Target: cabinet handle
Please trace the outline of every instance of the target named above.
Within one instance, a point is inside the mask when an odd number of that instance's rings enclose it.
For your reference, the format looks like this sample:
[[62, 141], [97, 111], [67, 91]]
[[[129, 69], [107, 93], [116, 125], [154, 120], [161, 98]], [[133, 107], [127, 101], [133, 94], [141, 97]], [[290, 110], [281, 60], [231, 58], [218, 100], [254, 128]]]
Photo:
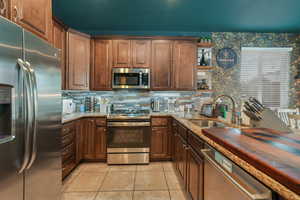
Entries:
[[190, 148], [188, 145], [184, 145], [184, 149], [187, 150], [191, 149]]
[[17, 6], [14, 6], [13, 11], [14, 11], [14, 15], [13, 20], [14, 22], [18, 22], [19, 18], [19, 12]]
[[65, 128], [64, 127], [63, 132], [69, 132], [70, 128]]

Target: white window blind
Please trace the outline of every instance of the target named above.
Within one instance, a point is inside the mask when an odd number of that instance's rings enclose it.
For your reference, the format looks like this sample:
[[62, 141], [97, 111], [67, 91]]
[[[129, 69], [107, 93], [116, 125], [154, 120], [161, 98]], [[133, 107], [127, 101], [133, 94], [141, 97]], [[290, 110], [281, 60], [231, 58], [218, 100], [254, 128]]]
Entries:
[[289, 81], [290, 59], [290, 53], [292, 50], [292, 48], [242, 48], [241, 63], [241, 73], [240, 75], [242, 95], [249, 97], [251, 96], [255, 97], [265, 105], [273, 109], [282, 108], [287, 108], [289, 105], [289, 97], [288, 93], [289, 89]]

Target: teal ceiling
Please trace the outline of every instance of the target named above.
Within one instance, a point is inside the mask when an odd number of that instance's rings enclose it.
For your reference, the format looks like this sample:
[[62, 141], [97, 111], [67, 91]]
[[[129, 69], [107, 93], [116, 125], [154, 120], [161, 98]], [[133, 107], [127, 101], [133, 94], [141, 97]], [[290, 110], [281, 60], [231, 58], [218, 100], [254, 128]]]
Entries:
[[175, 35], [197, 35], [203, 32], [300, 32], [300, 0], [53, 0], [53, 6], [54, 14], [67, 25], [78, 30], [92, 34], [117, 34], [150, 35], [154, 34]]

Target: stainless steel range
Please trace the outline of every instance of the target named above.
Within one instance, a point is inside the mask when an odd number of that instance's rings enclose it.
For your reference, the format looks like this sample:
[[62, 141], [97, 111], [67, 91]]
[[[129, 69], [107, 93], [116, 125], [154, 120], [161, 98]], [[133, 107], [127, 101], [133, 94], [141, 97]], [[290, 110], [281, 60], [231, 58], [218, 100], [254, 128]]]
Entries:
[[108, 164], [145, 164], [149, 163], [150, 141], [150, 120], [149, 113], [139, 110], [134, 110], [128, 111], [124, 112], [124, 111], [119, 112], [115, 111], [113, 114], [108, 117], [108, 125], [107, 148], [107, 160]]

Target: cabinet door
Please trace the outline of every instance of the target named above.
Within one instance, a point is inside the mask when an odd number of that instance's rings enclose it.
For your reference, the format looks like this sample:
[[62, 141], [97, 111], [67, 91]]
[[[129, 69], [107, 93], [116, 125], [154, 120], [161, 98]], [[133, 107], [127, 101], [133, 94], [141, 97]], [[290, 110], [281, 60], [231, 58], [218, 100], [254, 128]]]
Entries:
[[6, 18], [9, 18], [9, 13], [10, 9], [9, 8], [9, 4], [11, 0], [0, 0], [0, 16], [2, 16]]
[[83, 158], [84, 151], [85, 135], [85, 130], [84, 121], [82, 120], [78, 120], [76, 123], [76, 161], [77, 165]]
[[83, 155], [84, 159], [94, 159], [95, 157], [95, 124], [93, 119], [84, 119], [84, 127], [85, 125], [84, 132], [84, 151]]
[[95, 158], [98, 159], [105, 160], [106, 158], [106, 127], [96, 127], [95, 134]]
[[175, 148], [178, 148], [179, 157], [178, 160], [178, 169], [186, 188], [187, 178], [187, 146], [186, 144], [180, 136], [177, 137], [179, 137], [178, 146]]
[[150, 67], [151, 49], [151, 41], [149, 40], [133, 40], [131, 41], [132, 49], [132, 67], [140, 67], [138, 68], [145, 67]]
[[172, 87], [172, 57], [173, 41], [167, 40], [153, 40], [152, 43], [152, 58], [151, 67], [152, 71], [151, 76], [151, 84], [152, 90], [170, 90]]
[[203, 176], [204, 162], [202, 158], [195, 152], [191, 149], [189, 149], [188, 152], [188, 174], [187, 172], [188, 178], [188, 191], [190, 194], [192, 198], [192, 200], [203, 200]]
[[186, 41], [177, 41], [175, 42], [174, 53], [174, 74], [173, 74], [175, 82], [175, 89], [180, 90], [194, 90], [195, 88], [195, 80], [196, 52], [196, 45], [194, 42]]
[[169, 155], [168, 154], [168, 128], [166, 127], [154, 127], [152, 128], [151, 139], [151, 159], [159, 159], [157, 160], [163, 159], [167, 159]]
[[46, 40], [51, 41], [52, 23], [52, 1], [50, 0], [12, 0], [15, 2], [13, 6], [14, 10], [14, 15], [16, 15], [11, 18], [16, 22], [26, 29], [36, 34]]
[[68, 32], [67, 35], [67, 60], [68, 64], [67, 71], [66, 75], [68, 84], [66, 89], [73, 90], [85, 90], [89, 89], [89, 85], [90, 53], [90, 39], [87, 37], [78, 33]]
[[99, 40], [97, 39], [93, 41], [93, 61], [91, 70], [91, 88], [94, 90], [111, 90], [111, 69], [112, 63], [111, 65], [112, 59], [112, 41], [110, 40]]
[[180, 138], [178, 134], [175, 134], [174, 137], [174, 157], [175, 167], [179, 172], [179, 168], [180, 154]]
[[131, 41], [129, 40], [113, 40], [113, 67], [130, 67], [132, 66], [131, 59]]
[[65, 65], [65, 61], [66, 37], [66, 32], [63, 26], [58, 23], [55, 21], [53, 21], [53, 28], [52, 35], [53, 33], [52, 39], [54, 47], [61, 49], [61, 67], [62, 85], [62, 89], [65, 89], [65, 84], [66, 86], [65, 79], [65, 70], [66, 66]]

